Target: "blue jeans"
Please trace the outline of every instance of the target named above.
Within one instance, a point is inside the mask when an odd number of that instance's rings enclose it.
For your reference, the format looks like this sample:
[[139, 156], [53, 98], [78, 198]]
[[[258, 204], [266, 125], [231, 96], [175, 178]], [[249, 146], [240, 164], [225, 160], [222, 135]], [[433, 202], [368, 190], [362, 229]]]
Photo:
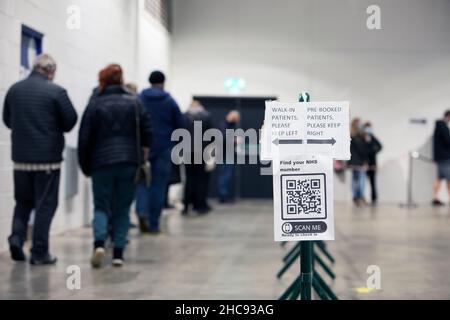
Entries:
[[220, 200], [221, 200], [225, 201], [230, 199], [231, 195], [231, 190], [232, 184], [231, 186], [232, 181], [234, 168], [234, 164], [221, 164], [217, 166], [218, 182], [218, 192]]
[[129, 217], [129, 210], [134, 198], [135, 190], [134, 178], [136, 170], [136, 165], [121, 164], [95, 170], [92, 175], [92, 181], [94, 200], [94, 212], [93, 229], [95, 242], [104, 242], [108, 235], [108, 222], [110, 218], [112, 222], [114, 247], [118, 249], [123, 249], [126, 244], [130, 224]]
[[352, 173], [352, 186], [353, 198], [356, 199], [360, 199], [364, 198], [365, 192], [365, 188], [366, 172], [363, 170], [353, 170]]
[[149, 189], [144, 183], [138, 186], [136, 197], [136, 210], [139, 216], [148, 218], [150, 231], [159, 231], [159, 226], [160, 218], [165, 199], [167, 186], [170, 178], [171, 170], [171, 150], [168, 150], [156, 155], [152, 155], [151, 160], [151, 169], [152, 173], [151, 180], [151, 185]]

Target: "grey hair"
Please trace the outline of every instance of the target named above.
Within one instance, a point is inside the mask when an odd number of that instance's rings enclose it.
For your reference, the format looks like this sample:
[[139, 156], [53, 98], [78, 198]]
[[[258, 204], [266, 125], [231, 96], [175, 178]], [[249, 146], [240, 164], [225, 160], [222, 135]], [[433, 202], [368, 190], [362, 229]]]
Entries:
[[37, 56], [33, 64], [33, 71], [35, 71], [46, 74], [47, 75], [55, 72], [57, 67], [56, 60], [55, 62], [54, 58], [47, 54], [42, 54], [38, 56]]

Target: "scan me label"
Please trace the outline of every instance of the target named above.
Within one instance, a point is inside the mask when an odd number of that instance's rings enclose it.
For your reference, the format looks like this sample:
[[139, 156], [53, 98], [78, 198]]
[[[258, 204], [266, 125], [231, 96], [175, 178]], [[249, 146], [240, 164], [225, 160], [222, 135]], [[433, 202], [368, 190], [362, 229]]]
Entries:
[[285, 222], [282, 227], [282, 231], [287, 234], [302, 234], [319, 233], [323, 233], [327, 230], [327, 226], [326, 223], [322, 222]]
[[324, 240], [334, 240], [333, 191], [333, 184], [332, 159], [328, 157], [309, 155], [285, 155], [279, 154], [274, 161], [274, 215], [275, 241]]

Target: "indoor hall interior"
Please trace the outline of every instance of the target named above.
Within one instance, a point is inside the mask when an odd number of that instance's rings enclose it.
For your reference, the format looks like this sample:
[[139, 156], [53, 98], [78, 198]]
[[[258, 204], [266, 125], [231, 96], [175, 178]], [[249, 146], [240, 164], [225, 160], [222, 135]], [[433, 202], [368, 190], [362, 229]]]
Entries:
[[[338, 2], [327, 0], [0, 0], [0, 108], [4, 114], [0, 129], [0, 299], [231, 299], [279, 299], [300, 274], [300, 258], [296, 256], [280, 279], [277, 275], [298, 247], [296, 242], [274, 242], [274, 223], [279, 215], [274, 208], [274, 191], [271, 162], [261, 160], [261, 135], [267, 101], [297, 104], [301, 92], [313, 102], [349, 102], [352, 160], [335, 159], [332, 163], [334, 210], [334, 240], [314, 243], [319, 260], [313, 264], [332, 293], [342, 300], [391, 299], [450, 299], [450, 279], [447, 272], [450, 261], [450, 182], [450, 149], [450, 41], [450, 0], [349, 0]], [[106, 92], [108, 76], [120, 69], [120, 94], [133, 96], [145, 109], [148, 94], [168, 99], [175, 116], [185, 120], [207, 113], [209, 119], [201, 121], [222, 134], [229, 128], [254, 131], [258, 140], [237, 139], [232, 141], [232, 157], [243, 155], [246, 163], [229, 166], [204, 162], [202, 175], [186, 164], [169, 168], [167, 199], [158, 227], [153, 228], [138, 198], [153, 197], [161, 192], [132, 190], [133, 204], [128, 209], [131, 225], [122, 257], [108, 240], [99, 242], [96, 238], [95, 194], [93, 176], [87, 176], [80, 157], [80, 133], [89, 103]], [[6, 123], [5, 109], [15, 107], [6, 97], [13, 85], [53, 61], [57, 67], [53, 82], [65, 89], [77, 115], [76, 125], [64, 135], [63, 161], [56, 164], [60, 175], [56, 210], [50, 229], [50, 253], [59, 259], [51, 266], [30, 266], [34, 214], [26, 225], [25, 264], [11, 260], [11, 235], [18, 186], [17, 171], [31, 175], [33, 160], [14, 160], [14, 136]], [[148, 161], [157, 166], [151, 184], [160, 179], [159, 165], [172, 163], [168, 156], [156, 164], [151, 160], [158, 145], [171, 134], [161, 136], [161, 115], [152, 113], [153, 147]], [[203, 192], [208, 204], [190, 206], [186, 190], [194, 194]], [[72, 288], [68, 280], [74, 271], [81, 273], [80, 288]], [[101, 247], [102, 268], [96, 268], [96, 250]], [[108, 235], [114, 237], [113, 222], [107, 221]], [[49, 54], [51, 59], [36, 65], [42, 54]], [[28, 149], [43, 150], [44, 144], [36, 143]], [[109, 175], [119, 175], [127, 171], [121, 167]], [[13, 101], [26, 101], [26, 93]], [[313, 289], [313, 299], [323, 298]], [[359, 158], [358, 138], [363, 149]], [[111, 203], [126, 196], [120, 193]]]

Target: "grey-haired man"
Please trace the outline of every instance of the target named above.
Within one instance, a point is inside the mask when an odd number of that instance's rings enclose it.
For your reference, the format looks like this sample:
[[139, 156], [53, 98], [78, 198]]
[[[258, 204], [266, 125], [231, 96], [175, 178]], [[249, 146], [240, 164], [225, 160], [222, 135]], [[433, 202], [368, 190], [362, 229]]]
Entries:
[[32, 72], [28, 78], [13, 85], [8, 91], [4, 102], [3, 115], [3, 120], [6, 126], [11, 129], [12, 151], [12, 159], [14, 163], [14, 193], [16, 204], [14, 211], [11, 235], [9, 241], [11, 256], [14, 261], [26, 261], [23, 247], [27, 233], [27, 228], [31, 212], [34, 210], [35, 214], [30, 264], [36, 265], [46, 265], [56, 263], [56, 258], [49, 254], [49, 233], [52, 220], [58, 204], [58, 195], [62, 157], [64, 146], [64, 133], [72, 130], [77, 121], [77, 114], [71, 102], [65, 89], [53, 83], [56, 70], [56, 62], [51, 56], [44, 54], [37, 57]]

